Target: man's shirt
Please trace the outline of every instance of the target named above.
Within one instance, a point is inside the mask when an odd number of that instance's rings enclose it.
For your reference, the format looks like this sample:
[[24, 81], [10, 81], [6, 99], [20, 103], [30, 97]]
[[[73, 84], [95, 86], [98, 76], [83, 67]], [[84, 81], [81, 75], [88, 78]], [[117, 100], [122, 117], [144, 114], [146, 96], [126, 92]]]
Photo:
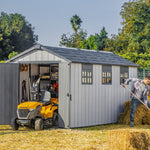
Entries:
[[[135, 78], [130, 78], [126, 80], [124, 84], [128, 85], [130, 81], [132, 85], [131, 86], [131, 90], [138, 98], [143, 99], [144, 103], [147, 103], [147, 98], [149, 91], [149, 86], [144, 84], [143, 81], [143, 80]], [[131, 96], [132, 97], [133, 97], [132, 93]]]

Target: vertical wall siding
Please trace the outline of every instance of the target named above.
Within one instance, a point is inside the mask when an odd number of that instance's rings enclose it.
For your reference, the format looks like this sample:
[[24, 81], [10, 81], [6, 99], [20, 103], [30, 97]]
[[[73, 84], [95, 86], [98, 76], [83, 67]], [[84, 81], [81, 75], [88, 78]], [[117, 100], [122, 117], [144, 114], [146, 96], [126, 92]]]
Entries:
[[59, 115], [59, 127], [68, 128], [69, 126], [69, 95], [68, 97], [69, 91], [69, 67], [68, 63], [60, 63], [59, 66], [59, 107], [58, 111]]
[[15, 117], [16, 115], [16, 111], [18, 99], [18, 90], [19, 82], [18, 84], [19, 78], [19, 72], [18, 74], [19, 66], [16, 64], [0, 64], [0, 97], [1, 95], [0, 101], [1, 105], [0, 106], [0, 124], [10, 124], [12, 117]]
[[[102, 85], [102, 66], [100, 65], [93, 65], [93, 84], [91, 85], [82, 85], [81, 82], [81, 69], [82, 65], [81, 64], [73, 63], [71, 66], [71, 87], [72, 101], [70, 101], [70, 127], [76, 127], [89, 126], [101, 124], [113, 123], [117, 122], [118, 116], [123, 110], [123, 105], [125, 101], [130, 99], [128, 91], [125, 90], [120, 84], [120, 67], [118, 66], [112, 66], [112, 85]], [[129, 77], [136, 77], [137, 75], [137, 68], [133, 67], [129, 67]]]
[[48, 52], [43, 50], [36, 50], [32, 51], [28, 53], [23, 56], [19, 57], [18, 59], [14, 60], [15, 62], [22, 61], [56, 61], [54, 60], [58, 61], [67, 62], [65, 60]]

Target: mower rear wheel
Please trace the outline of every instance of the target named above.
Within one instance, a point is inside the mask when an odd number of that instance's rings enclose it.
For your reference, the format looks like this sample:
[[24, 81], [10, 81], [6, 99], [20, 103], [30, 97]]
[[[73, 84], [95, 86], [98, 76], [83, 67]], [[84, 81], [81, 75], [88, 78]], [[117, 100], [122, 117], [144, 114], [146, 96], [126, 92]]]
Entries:
[[41, 118], [37, 118], [35, 121], [35, 130], [42, 130], [43, 128], [43, 120]]
[[11, 120], [11, 124], [12, 130], [18, 130], [19, 126], [20, 125], [16, 123], [18, 122], [16, 122], [17, 118], [12, 118]]

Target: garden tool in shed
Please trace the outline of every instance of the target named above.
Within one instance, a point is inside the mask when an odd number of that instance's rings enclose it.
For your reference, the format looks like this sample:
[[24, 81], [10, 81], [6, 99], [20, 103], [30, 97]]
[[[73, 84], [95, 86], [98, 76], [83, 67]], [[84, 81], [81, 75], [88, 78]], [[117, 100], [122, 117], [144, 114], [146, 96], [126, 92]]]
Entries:
[[26, 81], [24, 79], [22, 82], [22, 101], [28, 101], [27, 91], [26, 88]]
[[149, 110], [150, 110], [150, 109], [147, 105], [146, 107], [145, 103], [138, 97], [129, 89], [125, 86], [126, 87], [122, 86], [125, 88], [137, 99]]

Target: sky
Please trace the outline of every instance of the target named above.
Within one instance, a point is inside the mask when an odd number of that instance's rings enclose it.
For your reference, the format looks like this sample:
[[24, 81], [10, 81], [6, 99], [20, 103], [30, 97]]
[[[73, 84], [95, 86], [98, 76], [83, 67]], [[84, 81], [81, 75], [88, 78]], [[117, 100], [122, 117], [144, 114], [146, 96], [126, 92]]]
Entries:
[[120, 13], [121, 7], [124, 3], [129, 1], [127, 0], [0, 0], [0, 13], [4, 12], [8, 14], [13, 13], [18, 13], [24, 16], [29, 23], [35, 28], [34, 31], [37, 36], [38, 34], [38, 43], [49, 46], [57, 46], [58, 48], [62, 33], [68, 34], [72, 34], [73, 32], [70, 22], [70, 18], [76, 14], [80, 17], [82, 21], [81, 28], [87, 31], [88, 35], [98, 33], [99, 33], [104, 26], [109, 37], [111, 37], [111, 34], [118, 34], [118, 29], [122, 27], [121, 24], [122, 19]]

